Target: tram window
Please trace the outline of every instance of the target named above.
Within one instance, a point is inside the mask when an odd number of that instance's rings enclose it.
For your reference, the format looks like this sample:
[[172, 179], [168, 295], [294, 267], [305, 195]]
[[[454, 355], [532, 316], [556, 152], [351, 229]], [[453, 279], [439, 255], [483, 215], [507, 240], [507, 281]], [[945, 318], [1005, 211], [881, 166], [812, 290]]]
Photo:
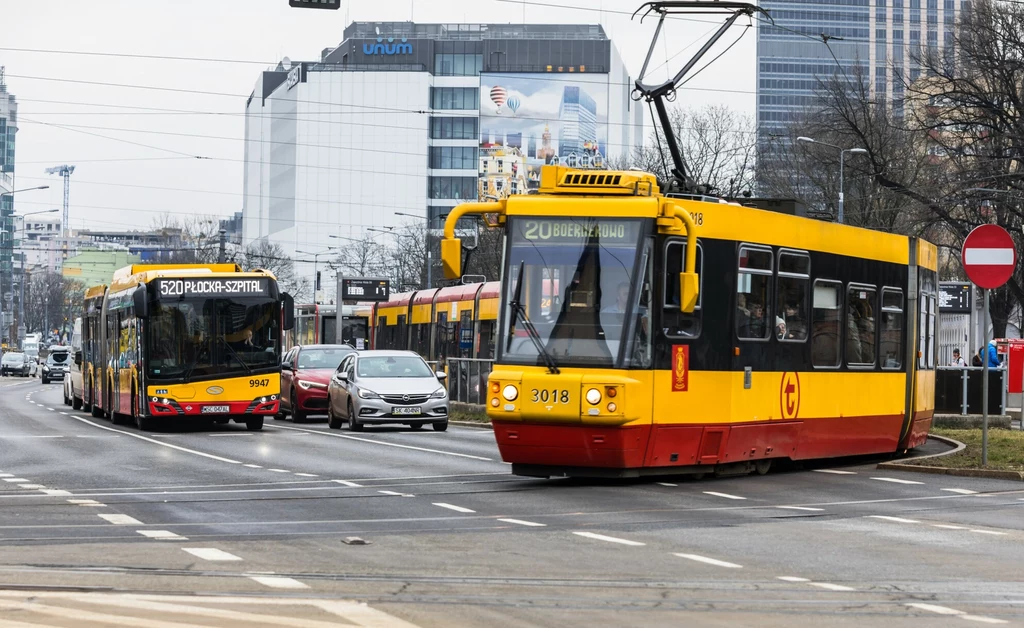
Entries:
[[878, 330], [880, 346], [879, 357], [883, 369], [899, 369], [902, 365], [900, 349], [901, 348], [904, 323], [903, 300], [902, 290], [890, 288], [882, 288], [881, 314], [878, 326]]
[[490, 320], [480, 321], [480, 341], [478, 358], [485, 359], [493, 359], [495, 346], [497, 326], [496, 321]]
[[774, 332], [780, 341], [791, 342], [805, 342], [808, 335], [808, 295], [810, 284], [810, 257], [805, 253], [780, 250], [779, 259], [777, 292], [778, 300], [778, 309], [775, 320]]
[[818, 280], [813, 283], [813, 298], [811, 336], [812, 364], [818, 368], [837, 368], [840, 363], [840, 347], [842, 316], [842, 287], [840, 283], [826, 280]]
[[696, 338], [701, 332], [701, 312], [703, 296], [702, 248], [698, 242], [695, 268], [699, 278], [698, 299], [693, 312], [687, 313], [680, 311], [679, 283], [678, 274], [684, 270], [686, 242], [682, 240], [670, 240], [666, 245], [665, 251], [664, 298], [664, 313], [663, 318], [665, 335], [671, 337]]
[[397, 320], [397, 337], [395, 340], [395, 348], [402, 350], [407, 349], [408, 337], [406, 319], [406, 315], [398, 315]]
[[770, 249], [755, 248], [748, 246], [740, 246], [738, 269], [736, 325], [737, 337], [746, 340], [767, 340], [775, 325], [768, 323], [771, 309], [771, 284], [773, 264], [773, 256]]
[[845, 347], [847, 365], [862, 368], [875, 366], [876, 323], [875, 312], [877, 289], [870, 286], [851, 285], [848, 290], [847, 299], [847, 317]]

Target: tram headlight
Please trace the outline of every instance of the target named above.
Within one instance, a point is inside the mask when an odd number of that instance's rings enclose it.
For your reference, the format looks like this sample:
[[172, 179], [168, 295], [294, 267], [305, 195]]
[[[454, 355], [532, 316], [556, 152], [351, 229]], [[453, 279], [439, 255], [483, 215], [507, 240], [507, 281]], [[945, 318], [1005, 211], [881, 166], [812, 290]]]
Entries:
[[586, 398], [587, 402], [593, 405], [599, 404], [602, 398], [601, 392], [595, 388], [590, 388], [586, 393]]
[[510, 402], [515, 400], [518, 396], [518, 389], [513, 385], [510, 384], [505, 386], [502, 392], [504, 399]]
[[491, 406], [496, 408], [498, 407], [500, 402], [499, 401], [497, 397], [491, 399]]
[[613, 413], [617, 410], [617, 406], [614, 402], [610, 402], [607, 404], [607, 408], [608, 412]]

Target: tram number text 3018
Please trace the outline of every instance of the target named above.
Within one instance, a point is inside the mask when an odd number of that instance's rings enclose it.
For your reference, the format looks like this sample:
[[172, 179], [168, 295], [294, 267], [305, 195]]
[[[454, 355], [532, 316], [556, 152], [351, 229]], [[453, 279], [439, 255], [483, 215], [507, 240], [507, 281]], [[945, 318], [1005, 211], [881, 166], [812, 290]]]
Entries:
[[570, 395], [568, 390], [562, 389], [532, 389], [532, 402], [537, 403], [557, 403], [566, 404], [570, 403]]

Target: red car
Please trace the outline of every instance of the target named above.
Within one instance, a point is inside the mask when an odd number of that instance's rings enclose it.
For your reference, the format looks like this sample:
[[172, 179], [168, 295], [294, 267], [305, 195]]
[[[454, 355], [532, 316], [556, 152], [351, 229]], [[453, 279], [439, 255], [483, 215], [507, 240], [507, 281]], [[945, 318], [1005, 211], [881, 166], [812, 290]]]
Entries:
[[328, 386], [331, 378], [344, 357], [356, 350], [346, 345], [307, 345], [295, 347], [288, 352], [283, 359], [281, 378], [281, 412], [274, 418], [283, 419], [286, 414], [290, 414], [295, 422], [303, 421], [311, 415], [326, 415], [328, 404]]

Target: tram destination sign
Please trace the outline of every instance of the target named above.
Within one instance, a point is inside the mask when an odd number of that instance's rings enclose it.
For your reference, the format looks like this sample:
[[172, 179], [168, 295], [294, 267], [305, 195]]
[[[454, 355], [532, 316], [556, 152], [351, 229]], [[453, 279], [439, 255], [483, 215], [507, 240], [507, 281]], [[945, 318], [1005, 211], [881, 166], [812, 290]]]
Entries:
[[514, 232], [514, 241], [526, 241], [536, 243], [567, 243], [580, 244], [592, 239], [604, 244], [620, 243], [635, 246], [638, 241], [641, 224], [639, 220], [625, 219], [611, 219], [595, 220], [591, 218], [564, 218], [526, 217], [515, 220], [517, 226]]
[[389, 300], [390, 284], [389, 280], [381, 278], [342, 278], [340, 282], [341, 301], [373, 301], [380, 302]]
[[968, 282], [940, 282], [938, 298], [939, 300], [939, 311], [943, 313], [950, 313], [961, 314], [970, 313], [972, 309], [971, 294], [971, 284]]
[[260, 278], [182, 278], [178, 279], [159, 279], [156, 286], [156, 294], [162, 298], [174, 298], [194, 296], [201, 297], [233, 297], [262, 296], [268, 294], [268, 280]]

